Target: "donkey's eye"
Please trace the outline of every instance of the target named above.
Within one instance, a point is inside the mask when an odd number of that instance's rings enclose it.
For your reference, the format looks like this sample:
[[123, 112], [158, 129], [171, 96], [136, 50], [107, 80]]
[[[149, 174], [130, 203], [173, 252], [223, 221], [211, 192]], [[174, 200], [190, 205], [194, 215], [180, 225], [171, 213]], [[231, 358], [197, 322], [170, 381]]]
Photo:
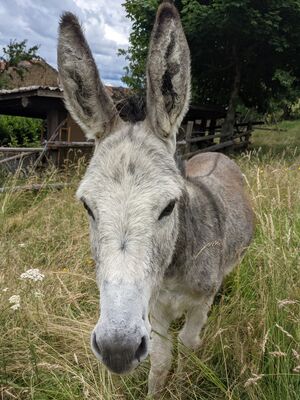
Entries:
[[168, 205], [162, 212], [159, 217], [159, 221], [160, 220], [165, 217], [169, 216], [173, 212], [176, 202], [176, 200], [172, 200]]
[[94, 214], [93, 213], [88, 205], [83, 201], [84, 208], [88, 211], [87, 212], [92, 219], [95, 220]]

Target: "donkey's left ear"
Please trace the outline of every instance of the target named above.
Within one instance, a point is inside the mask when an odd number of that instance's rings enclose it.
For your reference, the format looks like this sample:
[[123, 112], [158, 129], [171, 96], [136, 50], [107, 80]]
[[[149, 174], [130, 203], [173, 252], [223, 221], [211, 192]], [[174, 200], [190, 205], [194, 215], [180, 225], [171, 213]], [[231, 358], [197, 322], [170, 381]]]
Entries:
[[188, 109], [190, 97], [190, 54], [189, 49], [183, 29], [181, 24], [180, 17], [174, 5], [169, 1], [164, 1], [160, 6], [158, 10], [154, 27], [152, 32], [147, 65], [147, 118], [153, 131], [167, 142], [175, 143], [177, 130], [183, 119]]
[[73, 118], [81, 127], [89, 139], [102, 139], [115, 130], [121, 123], [118, 112], [112, 100], [106, 91], [98, 72], [97, 67], [78, 20], [72, 13], [67, 12], [62, 15], [59, 29], [58, 52], [58, 66], [60, 78], [64, 91], [64, 97], [67, 109], [71, 114]]

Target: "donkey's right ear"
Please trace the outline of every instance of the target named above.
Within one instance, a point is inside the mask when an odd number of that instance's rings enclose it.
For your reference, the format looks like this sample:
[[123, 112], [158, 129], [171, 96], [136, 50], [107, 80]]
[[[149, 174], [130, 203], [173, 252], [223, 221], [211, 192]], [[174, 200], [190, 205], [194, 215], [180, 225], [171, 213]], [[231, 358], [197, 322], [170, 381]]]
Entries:
[[81, 27], [76, 16], [68, 12], [62, 15], [59, 28], [58, 53], [58, 66], [60, 78], [64, 91], [64, 97], [67, 108], [74, 120], [78, 123], [89, 139], [100, 139], [106, 136], [114, 130], [121, 120], [115, 106], [100, 79], [98, 71], [90, 49], [83, 34]]

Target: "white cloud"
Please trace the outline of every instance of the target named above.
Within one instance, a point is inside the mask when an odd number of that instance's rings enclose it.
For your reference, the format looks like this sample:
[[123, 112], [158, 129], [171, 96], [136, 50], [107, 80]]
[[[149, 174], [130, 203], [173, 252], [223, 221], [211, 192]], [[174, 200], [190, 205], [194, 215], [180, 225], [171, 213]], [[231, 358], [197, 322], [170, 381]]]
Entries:
[[12, 38], [20, 41], [28, 38], [28, 45], [32, 46], [36, 44], [40, 45], [39, 54], [48, 62], [56, 68], [57, 29], [60, 15], [65, 11], [71, 11], [78, 16], [83, 25], [87, 39], [94, 54], [102, 79], [116, 85], [121, 85], [120, 80], [123, 74], [123, 69], [126, 63], [124, 58], [116, 55], [119, 48], [126, 48], [128, 44], [128, 38], [131, 26], [130, 22], [126, 17], [122, 4], [123, 0], [115, 0], [107, 7], [107, 0], [52, 0], [47, 2], [43, 0], [1, 0], [0, 7], [0, 48], [6, 46]]
[[116, 42], [121, 45], [128, 45], [128, 36], [124, 36], [123, 34], [119, 32], [114, 28], [110, 26], [107, 24], [105, 24], [105, 36], [108, 40], [112, 40]]

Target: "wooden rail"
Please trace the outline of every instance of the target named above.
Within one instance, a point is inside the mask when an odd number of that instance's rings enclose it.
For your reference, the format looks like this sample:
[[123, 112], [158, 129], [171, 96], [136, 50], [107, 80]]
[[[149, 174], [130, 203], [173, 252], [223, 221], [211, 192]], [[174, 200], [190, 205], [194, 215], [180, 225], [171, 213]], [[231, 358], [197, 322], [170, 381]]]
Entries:
[[14, 156], [8, 157], [0, 160], [0, 165], [3, 164], [10, 163], [8, 162], [14, 161], [20, 159], [20, 160], [26, 157], [30, 156], [39, 152], [40, 151], [33, 151], [29, 152], [23, 152]]
[[48, 141], [47, 144], [48, 149], [68, 148], [90, 148], [95, 146], [94, 142], [76, 142], [58, 141]]
[[[204, 124], [200, 124], [201, 121], [196, 120], [194, 121], [187, 121], [185, 133], [185, 140], [181, 140], [177, 142], [177, 146], [180, 146], [183, 159], [188, 159], [203, 152], [212, 151], [218, 151], [227, 148], [235, 149], [244, 147], [245, 148], [249, 145], [249, 141], [253, 130], [257, 125], [263, 125], [264, 123], [260, 121], [258, 122], [252, 122], [252, 121], [240, 123], [236, 123], [234, 127], [234, 134], [224, 134], [220, 132], [220, 125], [218, 125], [216, 120], [211, 120], [208, 126], [209, 119], [206, 119]], [[199, 129], [199, 125], [203, 125], [203, 127]]]

